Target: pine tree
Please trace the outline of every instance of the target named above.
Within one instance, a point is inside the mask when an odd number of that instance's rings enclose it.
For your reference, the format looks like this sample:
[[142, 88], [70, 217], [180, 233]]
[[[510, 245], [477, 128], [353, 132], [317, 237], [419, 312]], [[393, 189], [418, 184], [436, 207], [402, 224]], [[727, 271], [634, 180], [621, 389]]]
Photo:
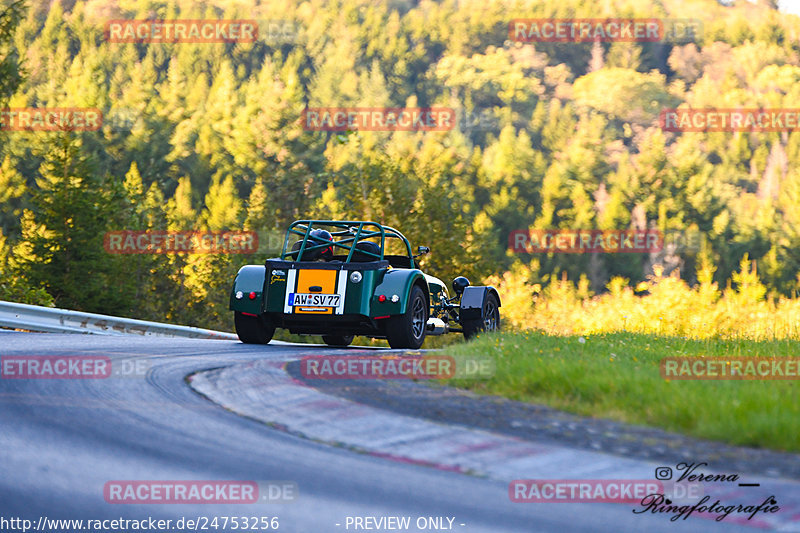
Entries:
[[13, 95], [24, 80], [24, 71], [21, 64], [20, 55], [13, 42], [13, 38], [16, 30], [23, 18], [26, 10], [26, 0], [17, 0], [4, 7], [0, 6], [0, 108], [4, 108], [7, 100]]
[[245, 225], [245, 229], [258, 230], [263, 230], [273, 227], [274, 222], [274, 218], [270, 210], [269, 196], [266, 187], [264, 178], [258, 178], [252, 188], [247, 203]]
[[25, 181], [23, 177], [16, 169], [12, 163], [10, 156], [6, 156], [0, 164], [0, 233], [7, 235], [16, 234], [19, 228], [19, 219], [21, 215], [23, 204], [23, 200], [26, 192]]
[[194, 203], [192, 183], [189, 177], [186, 176], [179, 179], [178, 184], [173, 196], [167, 203], [167, 217], [170, 230], [187, 230], [192, 229], [196, 223], [198, 215], [193, 205]]
[[18, 264], [18, 275], [24, 276], [35, 287], [41, 287], [54, 297], [56, 305], [73, 309], [113, 314], [123, 312], [127, 307], [127, 299], [130, 288], [124, 274], [124, 260], [107, 253], [103, 246], [105, 233], [119, 224], [117, 217], [123, 194], [121, 188], [94, 173], [81, 152], [80, 142], [65, 134], [61, 134], [45, 157], [31, 202], [34, 209], [22, 218], [22, 241], [15, 249], [15, 260]]
[[203, 213], [203, 222], [211, 231], [219, 231], [238, 228], [242, 211], [242, 203], [234, 186], [233, 177], [229, 175], [224, 181], [220, 182], [219, 178], [215, 177], [205, 198], [205, 202], [206, 208]]

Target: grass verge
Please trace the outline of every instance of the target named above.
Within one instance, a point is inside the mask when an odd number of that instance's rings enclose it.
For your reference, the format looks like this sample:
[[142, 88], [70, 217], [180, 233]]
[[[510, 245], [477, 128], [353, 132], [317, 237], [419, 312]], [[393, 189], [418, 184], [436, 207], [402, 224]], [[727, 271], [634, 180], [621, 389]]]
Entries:
[[660, 374], [660, 360], [665, 357], [797, 357], [800, 353], [800, 341], [696, 340], [631, 333], [612, 333], [589, 336], [551, 336], [530, 331], [479, 336], [474, 342], [446, 347], [445, 353], [456, 356], [489, 357], [496, 363], [495, 377], [481, 380], [453, 380], [450, 384], [484, 394], [500, 395], [515, 400], [546, 405], [578, 414], [656, 427], [697, 437], [741, 445], [800, 453], [800, 398], [797, 380], [665, 380]]

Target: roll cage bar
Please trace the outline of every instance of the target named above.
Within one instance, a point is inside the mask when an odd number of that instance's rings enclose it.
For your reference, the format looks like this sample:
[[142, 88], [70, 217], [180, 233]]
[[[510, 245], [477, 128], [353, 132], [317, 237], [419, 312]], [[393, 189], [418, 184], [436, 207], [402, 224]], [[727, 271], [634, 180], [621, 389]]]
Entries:
[[[411, 268], [415, 268], [414, 258], [410, 243], [404, 235], [394, 228], [370, 221], [299, 220], [290, 225], [286, 233], [281, 256], [281, 260], [295, 260], [295, 257], [303, 257], [304, 252], [331, 246], [343, 249], [347, 251], [346, 263], [351, 262], [358, 241], [376, 237], [380, 237], [380, 253], [376, 254], [367, 250], [358, 249], [358, 253], [373, 257], [377, 260], [384, 260], [385, 242], [387, 238], [397, 238], [404, 243], [409, 257]], [[334, 239], [339, 238], [339, 240], [318, 244], [309, 241], [311, 229], [324, 229], [330, 232]], [[300, 249], [296, 251], [288, 250], [290, 238], [293, 234], [303, 239]]]

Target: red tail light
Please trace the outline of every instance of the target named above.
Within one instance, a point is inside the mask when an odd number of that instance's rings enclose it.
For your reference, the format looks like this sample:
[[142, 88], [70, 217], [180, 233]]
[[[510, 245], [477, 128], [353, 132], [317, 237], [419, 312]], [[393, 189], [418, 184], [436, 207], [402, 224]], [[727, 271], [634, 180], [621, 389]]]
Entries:
[[378, 301], [381, 302], [385, 302], [386, 300], [386, 296], [382, 294], [378, 296]]
[[256, 292], [251, 292], [249, 293], [249, 297], [252, 301], [253, 300], [256, 298]]

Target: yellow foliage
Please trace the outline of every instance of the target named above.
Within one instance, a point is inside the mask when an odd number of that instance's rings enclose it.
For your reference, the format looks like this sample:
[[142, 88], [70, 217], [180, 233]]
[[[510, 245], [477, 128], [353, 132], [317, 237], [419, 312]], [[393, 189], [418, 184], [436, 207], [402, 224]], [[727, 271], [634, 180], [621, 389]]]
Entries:
[[633, 288], [625, 278], [613, 278], [607, 286], [608, 292], [597, 296], [589, 296], [585, 290], [585, 279], [577, 283], [564, 279], [552, 282], [545, 290], [531, 281], [532, 270], [519, 262], [501, 277], [489, 281], [497, 287], [502, 299], [502, 316], [504, 328], [520, 330], [533, 329], [556, 335], [586, 335], [620, 331], [685, 337], [696, 339], [718, 338], [723, 339], [744, 338], [756, 340], [785, 339], [800, 339], [800, 298], [768, 298], [749, 259], [745, 256], [725, 290], [720, 292], [707, 271], [700, 271], [698, 286], [690, 287], [676, 275], [663, 278], [661, 268], [655, 267], [653, 275]]

